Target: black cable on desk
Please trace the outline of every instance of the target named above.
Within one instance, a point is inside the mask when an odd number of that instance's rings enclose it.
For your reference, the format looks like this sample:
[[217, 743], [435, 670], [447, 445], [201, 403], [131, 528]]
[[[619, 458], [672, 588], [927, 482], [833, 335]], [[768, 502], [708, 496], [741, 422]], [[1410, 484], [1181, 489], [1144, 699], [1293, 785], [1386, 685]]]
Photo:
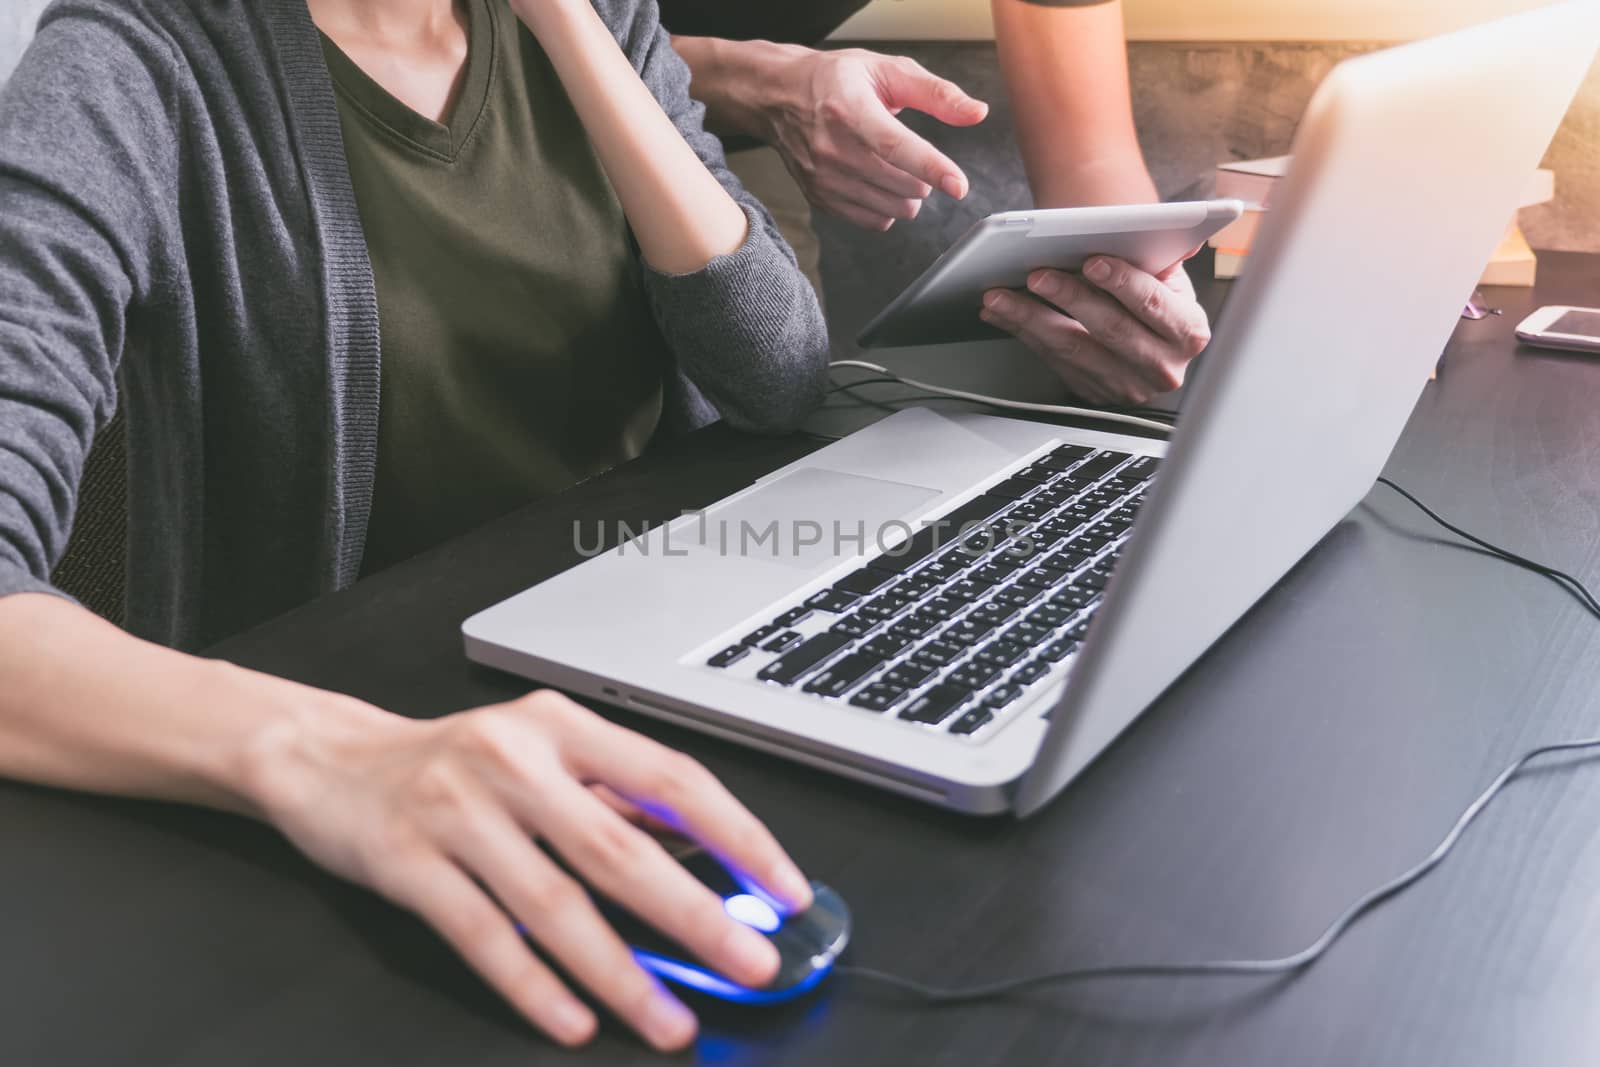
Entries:
[[[840, 964], [838, 973], [886, 985], [921, 1001], [937, 1004], [973, 1003], [1001, 998], [1039, 987], [1124, 979], [1154, 979], [1282, 976], [1296, 974], [1317, 962], [1359, 918], [1422, 880], [1445, 860], [1472, 823], [1530, 763], [1549, 755], [1600, 749], [1600, 737], [1546, 744], [1527, 751], [1511, 762], [1458, 818], [1440, 842], [1422, 861], [1363, 895], [1342, 911], [1315, 941], [1291, 955], [1267, 959], [1129, 964], [1071, 969], [956, 988], [939, 987], [867, 967]], [[1384, 476], [1377, 481], [1402, 496], [1438, 525], [1501, 559], [1555, 581], [1579, 600], [1589, 612], [1600, 619], [1600, 602], [1584, 584], [1570, 574], [1529, 559], [1477, 537], [1445, 519], [1404, 488]]]

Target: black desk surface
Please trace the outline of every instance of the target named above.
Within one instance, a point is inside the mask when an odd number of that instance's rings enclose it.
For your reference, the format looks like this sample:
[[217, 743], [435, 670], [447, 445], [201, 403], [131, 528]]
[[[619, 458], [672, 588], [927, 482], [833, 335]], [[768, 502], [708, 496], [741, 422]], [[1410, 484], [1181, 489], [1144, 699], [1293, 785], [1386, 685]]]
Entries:
[[[1600, 733], [1600, 627], [1552, 584], [1451, 544], [1380, 489], [1046, 813], [1027, 823], [955, 817], [727, 745], [637, 722], [704, 758], [776, 828], [804, 865], [845, 893], [859, 917], [853, 960], [919, 978], [953, 983], [1101, 962], [1276, 955], [1305, 945], [1353, 896], [1419, 858], [1488, 779], [1518, 750], [1551, 739]], [[412, 919], [320, 873], [267, 830], [230, 817], [0, 785], [0, 1064], [519, 1064], [564, 1056], [521, 1026]], [[1600, 1032], [1600, 762], [1546, 769], [1515, 785], [1432, 879], [1362, 923], [1312, 971], [1290, 981], [1136, 982], [1042, 993], [987, 1007], [920, 1010], [842, 977], [802, 1004], [776, 1010], [710, 1009], [695, 1056], [714, 1064], [1478, 1065], [1594, 1063]], [[467, 664], [456, 629], [463, 616], [567, 565], [574, 520], [661, 518], [710, 501], [816, 446], [814, 440], [747, 441], [713, 430], [232, 641], [218, 652], [237, 661], [361, 696], [407, 714], [433, 715], [515, 694], [521, 684]], [[1464, 325], [1388, 470], [1471, 529], [1600, 582], [1600, 364], [1512, 347], [1510, 327], [1533, 302], [1592, 302], [1600, 289], [1600, 258], [1548, 256], [1539, 292], [1491, 292], [1507, 316]], [[615, 1028], [581, 1056], [594, 1065], [654, 1060]]]

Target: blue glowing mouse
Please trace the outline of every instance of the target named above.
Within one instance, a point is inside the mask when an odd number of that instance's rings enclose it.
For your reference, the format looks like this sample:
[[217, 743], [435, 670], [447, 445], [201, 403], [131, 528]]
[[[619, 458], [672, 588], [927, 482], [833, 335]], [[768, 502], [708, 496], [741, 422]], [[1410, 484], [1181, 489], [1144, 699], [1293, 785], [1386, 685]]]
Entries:
[[702, 850], [680, 858], [683, 866], [721, 897], [728, 915], [765, 935], [779, 951], [780, 967], [775, 979], [760, 990], [743, 987], [699, 962], [675, 942], [617, 908], [606, 908], [608, 915], [642, 967], [668, 982], [738, 1004], [777, 1004], [800, 996], [819, 985], [848, 945], [852, 921], [846, 904], [832, 888], [812, 881], [814, 901], [806, 911], [785, 918], [765, 900], [744, 890], [719, 862]]

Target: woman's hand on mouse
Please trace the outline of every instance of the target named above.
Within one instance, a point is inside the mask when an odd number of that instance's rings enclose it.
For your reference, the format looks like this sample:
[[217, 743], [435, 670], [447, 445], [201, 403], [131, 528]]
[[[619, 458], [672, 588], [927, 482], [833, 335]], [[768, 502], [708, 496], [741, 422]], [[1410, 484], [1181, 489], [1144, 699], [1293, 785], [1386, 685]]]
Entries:
[[1052, 270], [1036, 270], [1028, 279], [1028, 293], [994, 289], [985, 294], [981, 319], [1012, 334], [1039, 355], [1077, 397], [1098, 405], [1142, 405], [1156, 395], [1180, 388], [1191, 361], [1205, 349], [1211, 337], [1208, 319], [1182, 262], [1157, 277], [1113, 257], [1097, 256], [1085, 263], [1082, 274]]
[[659, 1049], [680, 1048], [693, 1038], [697, 1024], [687, 1008], [637, 964], [579, 881], [543, 850], [548, 848], [588, 884], [681, 943], [711, 967], [748, 986], [762, 986], [777, 973], [779, 954], [765, 937], [728, 917], [718, 896], [678, 864], [629, 814], [638, 812], [697, 841], [788, 909], [803, 910], [812, 902], [809, 884], [763, 825], [694, 760], [606, 720], [556, 693], [544, 693], [431, 721], [407, 720], [337, 696], [330, 714], [306, 715], [262, 738], [251, 757], [252, 792], [264, 813], [316, 861], [418, 913], [527, 1019], [564, 1045], [582, 1044], [596, 1031], [597, 1017], [526, 944], [519, 927], [591, 994]]

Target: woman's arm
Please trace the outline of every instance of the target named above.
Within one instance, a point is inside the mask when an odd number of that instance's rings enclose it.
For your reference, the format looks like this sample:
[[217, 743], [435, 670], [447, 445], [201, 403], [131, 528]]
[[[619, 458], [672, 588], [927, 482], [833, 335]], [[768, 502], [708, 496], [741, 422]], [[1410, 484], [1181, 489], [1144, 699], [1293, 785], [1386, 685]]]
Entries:
[[174, 211], [180, 129], [166, 110], [173, 52], [158, 35], [138, 36], [138, 20], [123, 3], [103, 18], [84, 18], [81, 4], [59, 5], [0, 98], [0, 776], [74, 789], [202, 804], [269, 820], [319, 863], [414, 910], [535, 1025], [572, 1044], [594, 1033], [596, 1017], [531, 949], [517, 925], [601, 1001], [660, 1048], [679, 1047], [695, 1032], [693, 1016], [640, 967], [595, 908], [587, 891], [534, 841], [557, 853], [596, 891], [624, 903], [714, 966], [752, 985], [768, 981], [779, 963], [769, 942], [724, 914], [720, 900], [618, 811], [629, 801], [662, 813], [788, 907], [808, 905], [810, 888], [760, 823], [694, 762], [550, 693], [419, 723], [357, 701], [140, 641], [58, 594], [48, 579], [67, 540], [85, 453], [115, 402], [114, 376], [130, 313], [160, 314], [151, 279], [160, 274], [161, 211]]
[[731, 423], [750, 430], [787, 430], [798, 424], [820, 400], [826, 377], [829, 340], [816, 297], [768, 214], [727, 169], [718, 140], [704, 129], [704, 108], [689, 97], [689, 73], [659, 22], [654, 2], [628, 0], [513, 0], [513, 5], [551, 57], [618, 194], [647, 264], [646, 285], [657, 319], [686, 376]]

